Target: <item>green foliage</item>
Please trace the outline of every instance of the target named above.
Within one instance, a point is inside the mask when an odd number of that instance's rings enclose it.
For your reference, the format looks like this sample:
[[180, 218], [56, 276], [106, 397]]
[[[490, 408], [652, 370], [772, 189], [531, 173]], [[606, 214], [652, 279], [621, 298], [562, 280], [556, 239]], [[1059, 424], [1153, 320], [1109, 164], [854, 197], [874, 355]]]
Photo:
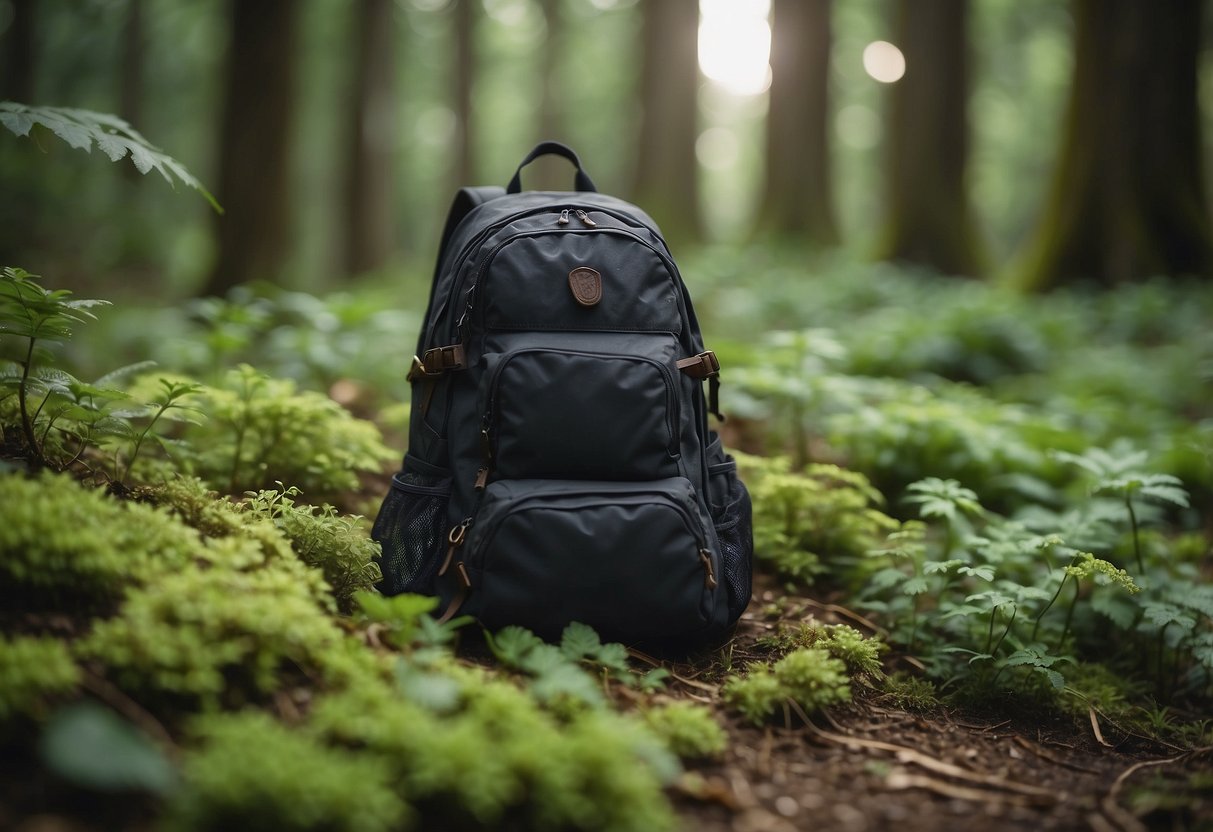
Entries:
[[494, 828], [508, 815], [528, 829], [630, 830], [669, 829], [674, 821], [659, 787], [677, 774], [678, 766], [657, 740], [632, 719], [603, 710], [580, 710], [561, 718], [540, 709], [527, 693], [481, 670], [444, 665], [435, 669], [456, 683], [458, 693], [435, 710], [408, 696], [408, 687], [395, 690], [383, 684], [363, 684], [318, 700], [308, 722], [310, 730], [330, 742], [363, 749], [389, 762], [398, 793], [413, 804], [429, 806], [435, 817], [426, 816], [427, 826]]
[[727, 736], [709, 707], [687, 702], [672, 702], [646, 709], [642, 713], [642, 718], [650, 730], [665, 743], [670, 750], [681, 758], [688, 760], [719, 757], [727, 747]]
[[18, 715], [40, 715], [46, 712], [48, 700], [72, 691], [80, 681], [80, 672], [65, 644], [52, 638], [0, 636], [0, 724]]
[[792, 471], [787, 457], [761, 458], [740, 454], [737, 459], [751, 491], [754, 508], [755, 554], [759, 559], [769, 561], [778, 574], [794, 582], [810, 583], [814, 577], [829, 568], [843, 566], [861, 559], [868, 550], [880, 544], [898, 524], [875, 507], [883, 504], [883, 498], [862, 475], [831, 465], [811, 464], [801, 473]]
[[221, 207], [215, 199], [182, 164], [153, 146], [124, 120], [113, 115], [72, 108], [32, 106], [9, 101], [0, 101], [0, 123], [15, 135], [29, 137], [35, 125], [46, 128], [74, 148], [90, 152], [94, 145], [112, 161], [116, 162], [129, 155], [134, 166], [143, 175], [155, 168], [171, 186], [176, 180], [200, 192], [218, 213], [222, 213]]
[[275, 690], [289, 669], [299, 667], [324, 679], [327, 656], [339, 647], [342, 634], [317, 598], [325, 591], [317, 573], [294, 560], [264, 565], [254, 543], [225, 537], [211, 544], [214, 568], [191, 566], [159, 577], [154, 583], [130, 591], [116, 618], [98, 622], [76, 649], [81, 657], [100, 660], [127, 689], [162, 693], [199, 701], [206, 707], [261, 696]]
[[397, 648], [404, 648], [410, 645], [421, 628], [425, 617], [438, 606], [438, 598], [407, 593], [388, 597], [372, 591], [359, 591], [352, 597], [363, 616], [370, 621], [383, 626], [386, 641]]
[[908, 674], [903, 671], [898, 671], [885, 679], [882, 685], [881, 699], [901, 709], [912, 711], [927, 711], [939, 706], [936, 688], [930, 681]]
[[827, 650], [818, 648], [798, 648], [771, 666], [764, 663], [752, 663], [744, 676], [734, 675], [727, 680], [722, 690], [723, 699], [755, 724], [760, 724], [777, 712], [788, 699], [794, 701], [808, 714], [827, 706], [850, 701], [851, 693], [845, 664], [840, 660], [832, 657]]
[[10, 474], [0, 476], [0, 504], [5, 505], [5, 522], [0, 523], [0, 573], [27, 592], [103, 600], [116, 598], [123, 587], [147, 580], [164, 572], [180, 569], [201, 552], [201, 541], [194, 531], [174, 521], [172, 517], [147, 505], [113, 500], [99, 490], [81, 486], [65, 476], [44, 475], [29, 479]]
[[[18, 268], [5, 267], [0, 282], [0, 335], [24, 339], [23, 348], [11, 369], [0, 376], [0, 390], [17, 398], [20, 417], [20, 425], [26, 448], [32, 462], [46, 464], [43, 449], [45, 433], [39, 438], [37, 421], [49, 393], [56, 384], [62, 385], [63, 381], [52, 372], [36, 372], [35, 363], [42, 365], [45, 352], [37, 349], [38, 342], [61, 342], [69, 338], [75, 325], [96, 317], [88, 309], [107, 302], [98, 300], [72, 300], [68, 290], [47, 290], [37, 283], [38, 277]], [[35, 411], [35, 398], [40, 400]]]
[[163, 750], [154, 745], [149, 738], [132, 725], [100, 705], [85, 701], [70, 705], [57, 712], [46, 727], [39, 741], [40, 755], [50, 770], [68, 782], [92, 791], [126, 793], [140, 791], [163, 795], [172, 791], [177, 783], [177, 774]]
[[295, 499], [300, 493], [296, 487], [283, 488], [279, 482], [279, 490], [260, 491], [250, 496], [244, 507], [252, 516], [271, 520], [276, 528], [289, 540], [297, 556], [306, 564], [322, 571], [340, 609], [348, 611], [352, 606], [354, 593], [370, 589], [382, 576], [376, 559], [379, 554], [379, 545], [368, 537], [360, 518], [339, 515], [332, 506], [326, 505], [319, 508], [297, 504]]
[[184, 787], [168, 806], [166, 828], [186, 832], [217, 832], [235, 828], [251, 830], [331, 830], [335, 832], [386, 832], [402, 828], [411, 817], [410, 809], [393, 790], [392, 766], [381, 757], [328, 747], [307, 734], [275, 722], [267, 715], [256, 711], [230, 715], [215, 715], [195, 719], [191, 729], [202, 745], [188, 754], [183, 763]]
[[780, 624], [774, 635], [760, 640], [759, 645], [769, 645], [782, 652], [809, 647], [824, 649], [834, 658], [842, 660], [851, 676], [871, 682], [885, 678], [879, 656], [888, 649], [879, 639], [865, 637], [857, 630], [845, 624], [826, 625], [815, 621], [806, 621], [793, 626]]
[[311, 391], [299, 390], [292, 381], [268, 378], [251, 367], [244, 365], [228, 373], [219, 387], [201, 386], [186, 402], [209, 416], [202, 424], [184, 425], [178, 437], [184, 441], [178, 450], [177, 461], [183, 471], [200, 477], [212, 487], [230, 494], [269, 489], [281, 481], [310, 494], [332, 495], [357, 489], [359, 471], [378, 471], [384, 462], [396, 456], [383, 444], [379, 431], [372, 423], [357, 419], [330, 398]]

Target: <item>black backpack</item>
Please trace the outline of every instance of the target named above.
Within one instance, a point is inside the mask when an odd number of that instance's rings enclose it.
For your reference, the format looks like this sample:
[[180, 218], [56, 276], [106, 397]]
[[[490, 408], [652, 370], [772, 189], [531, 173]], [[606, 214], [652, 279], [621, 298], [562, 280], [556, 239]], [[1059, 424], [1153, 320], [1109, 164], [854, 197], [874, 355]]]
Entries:
[[[654, 222], [634, 205], [597, 193], [574, 151], [560, 143], [544, 142], [526, 156], [507, 188], [462, 188], [445, 226], [427, 310], [411, 370], [412, 405], [408, 451], [377, 516], [372, 535], [381, 544], [382, 592], [438, 594], [445, 619], [459, 612], [473, 615], [490, 630], [517, 623], [551, 640], [574, 620], [593, 626], [604, 638], [632, 643], [690, 643], [721, 639], [745, 609], [751, 594], [752, 525], [749, 497], [707, 416], [717, 410], [719, 363], [705, 348], [684, 283]], [[562, 155], [576, 167], [575, 192], [521, 192], [521, 168], [542, 154]]]

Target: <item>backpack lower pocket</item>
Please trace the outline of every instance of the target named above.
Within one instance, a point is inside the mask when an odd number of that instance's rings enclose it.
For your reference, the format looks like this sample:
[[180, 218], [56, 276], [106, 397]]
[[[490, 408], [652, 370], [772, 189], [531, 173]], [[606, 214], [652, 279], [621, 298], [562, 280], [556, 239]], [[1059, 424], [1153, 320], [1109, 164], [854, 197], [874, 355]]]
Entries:
[[729, 621], [735, 621], [743, 613], [749, 602], [752, 590], [753, 528], [751, 500], [747, 490], [737, 474], [736, 464], [730, 456], [725, 461], [708, 466], [711, 496], [709, 508], [720, 548], [723, 579], [728, 596]]
[[630, 640], [686, 637], [704, 629], [711, 622], [716, 594], [718, 562], [689, 482], [681, 477], [640, 483], [534, 480], [505, 480], [490, 484], [470, 536], [468, 564], [472, 582], [472, 610], [489, 630], [516, 623], [548, 638], [557, 638], [566, 625], [577, 620], [594, 627], [605, 639]]
[[374, 523], [371, 535], [382, 547], [380, 562], [383, 577], [379, 585], [380, 592], [387, 595], [409, 592], [433, 594], [435, 576], [446, 540], [447, 510], [452, 484], [449, 474], [444, 470], [407, 456], [402, 470], [393, 476], [391, 488], [386, 496]]

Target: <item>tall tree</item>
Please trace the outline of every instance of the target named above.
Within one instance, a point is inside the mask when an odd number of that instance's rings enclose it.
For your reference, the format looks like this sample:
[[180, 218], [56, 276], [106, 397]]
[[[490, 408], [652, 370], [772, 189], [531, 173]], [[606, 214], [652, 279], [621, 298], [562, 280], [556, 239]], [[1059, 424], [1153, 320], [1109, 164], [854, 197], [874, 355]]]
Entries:
[[11, 0], [12, 17], [7, 29], [0, 38], [0, 100], [10, 100], [25, 103], [35, 103], [34, 85], [37, 53], [35, 36], [36, 24], [36, 0]]
[[905, 55], [906, 75], [892, 89], [885, 144], [887, 149], [886, 221], [878, 248], [879, 257], [922, 264], [948, 274], [977, 275], [983, 271], [983, 248], [967, 195], [965, 176], [969, 148], [968, 121], [969, 63], [966, 36], [969, 0], [896, 0], [897, 44]]
[[354, 63], [352, 93], [350, 100], [347, 170], [345, 179], [344, 246], [344, 265], [347, 273], [355, 275], [381, 266], [395, 249], [395, 207], [394, 203], [397, 142], [397, 102], [394, 90], [396, 26], [394, 0], [363, 0], [352, 7], [354, 18]]
[[[145, 50], [144, 23], [144, 0], [129, 0], [123, 27], [119, 74], [119, 114], [139, 130], [143, 122], [142, 114], [144, 79], [144, 54]], [[137, 172], [133, 166], [126, 167]]]
[[453, 184], [455, 188], [475, 183], [473, 93], [477, 66], [475, 45], [474, 41], [477, 17], [475, 9], [478, 0], [454, 0], [454, 36], [453, 95], [455, 115], [455, 127], [453, 139]]
[[1213, 274], [1213, 242], [1204, 184], [1197, 83], [1202, 17], [1201, 0], [1174, 0], [1150, 5], [1129, 0], [1074, 0], [1075, 58], [1072, 83], [1059, 154], [1048, 199], [1026, 261], [1024, 284], [1031, 288], [1043, 288], [1073, 279], [1089, 279], [1108, 285], [1156, 274]]
[[831, 44], [831, 0], [774, 0], [772, 10], [771, 81], [767, 127], [765, 185], [759, 220], [760, 230], [781, 237], [804, 239], [812, 244], [829, 245], [838, 242], [829, 159], [829, 67]]
[[300, 4], [292, 0], [231, 0], [229, 5], [230, 39], [227, 58], [225, 94], [221, 127], [218, 184], [218, 198], [227, 213], [218, 219], [218, 257], [204, 290], [207, 294], [220, 294], [249, 279], [277, 279], [285, 257], [290, 223], [288, 178], [291, 124], [294, 106], [296, 37]]
[[695, 150], [698, 128], [698, 34], [699, 0], [642, 0], [642, 56], [639, 95], [642, 107], [633, 196], [660, 224], [667, 237], [678, 242], [694, 241], [703, 235], [699, 209], [698, 167]]

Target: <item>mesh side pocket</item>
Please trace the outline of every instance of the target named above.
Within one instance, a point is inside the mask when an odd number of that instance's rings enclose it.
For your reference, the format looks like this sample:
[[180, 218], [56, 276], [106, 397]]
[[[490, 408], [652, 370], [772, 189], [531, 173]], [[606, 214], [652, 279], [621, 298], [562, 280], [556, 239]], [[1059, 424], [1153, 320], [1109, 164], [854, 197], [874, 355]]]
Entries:
[[727, 480], [727, 497], [723, 505], [710, 505], [713, 522], [720, 545], [725, 585], [728, 595], [729, 622], [737, 621], [749, 603], [752, 590], [753, 527], [751, 501], [747, 490], [736, 473], [735, 464], [730, 461], [727, 465], [714, 466], [712, 480]]
[[391, 489], [385, 498], [372, 528], [372, 538], [380, 543], [382, 551], [380, 562], [383, 577], [378, 589], [387, 596], [406, 592], [435, 595], [434, 582], [445, 540], [448, 502], [452, 483], [449, 478], [411, 471], [406, 468], [394, 476]]

